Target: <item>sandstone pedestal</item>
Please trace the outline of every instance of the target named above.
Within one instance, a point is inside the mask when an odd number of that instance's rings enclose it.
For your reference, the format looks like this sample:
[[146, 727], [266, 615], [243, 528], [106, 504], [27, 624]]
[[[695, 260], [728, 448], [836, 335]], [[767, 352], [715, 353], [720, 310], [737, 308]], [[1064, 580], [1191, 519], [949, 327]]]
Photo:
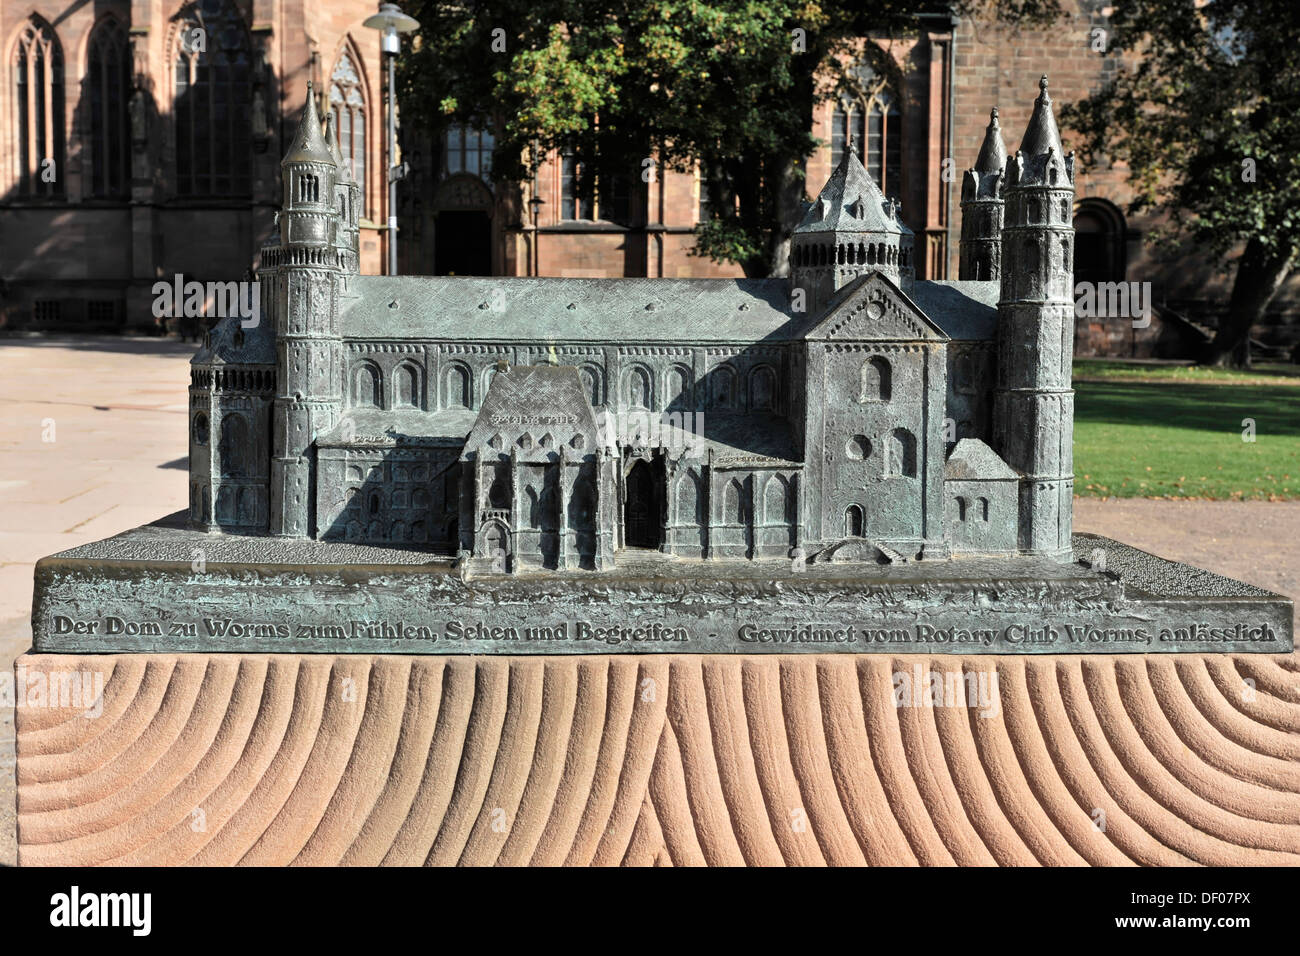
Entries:
[[[1295, 655], [736, 655], [468, 656], [231, 654], [29, 654], [17, 663], [18, 838], [20, 864], [1104, 864], [1300, 864], [1300, 666]], [[103, 702], [39, 700], [22, 688], [66, 688], [69, 673], [103, 675]], [[958, 685], [992, 692], [965, 705], [942, 695]], [[930, 672], [939, 675], [941, 707], [927, 703]]]

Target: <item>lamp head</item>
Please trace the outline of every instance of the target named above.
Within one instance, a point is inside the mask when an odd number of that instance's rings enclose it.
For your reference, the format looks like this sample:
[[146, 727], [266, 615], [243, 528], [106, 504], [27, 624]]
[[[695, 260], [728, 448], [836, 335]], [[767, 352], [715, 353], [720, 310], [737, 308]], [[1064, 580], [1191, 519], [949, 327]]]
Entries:
[[402, 12], [395, 2], [382, 2], [379, 6], [379, 12], [369, 17], [363, 22], [363, 26], [381, 31], [382, 52], [386, 54], [395, 55], [400, 51], [400, 41], [399, 34], [412, 32], [419, 27], [419, 21]]

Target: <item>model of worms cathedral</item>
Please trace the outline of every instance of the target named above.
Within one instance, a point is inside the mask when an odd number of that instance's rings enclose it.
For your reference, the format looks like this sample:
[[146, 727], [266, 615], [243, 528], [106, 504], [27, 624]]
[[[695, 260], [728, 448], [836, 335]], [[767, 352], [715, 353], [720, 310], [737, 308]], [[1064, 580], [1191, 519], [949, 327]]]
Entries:
[[968, 554], [1071, 556], [1073, 155], [1063, 155], [1045, 76], [1020, 148], [1008, 157], [994, 111], [981, 152], [962, 184], [961, 280], [916, 281], [912, 233], [849, 148], [793, 233], [788, 279], [609, 279], [365, 276], [358, 274], [358, 190], [309, 92], [302, 122], [282, 164], [284, 196], [277, 230], [260, 257], [261, 321], [252, 328], [233, 317], [214, 325], [193, 361], [190, 397], [190, 521], [206, 531], [400, 545], [453, 555], [483, 570], [607, 569], [632, 547], [685, 559], [944, 560]]

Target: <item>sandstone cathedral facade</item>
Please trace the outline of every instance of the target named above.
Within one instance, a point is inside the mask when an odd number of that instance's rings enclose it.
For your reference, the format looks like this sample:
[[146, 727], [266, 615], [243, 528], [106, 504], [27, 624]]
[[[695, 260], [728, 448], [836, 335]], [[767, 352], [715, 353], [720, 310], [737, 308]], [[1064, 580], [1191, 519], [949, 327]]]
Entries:
[[301, 125], [282, 162], [284, 201], [260, 259], [261, 321], [222, 320], [209, 332], [192, 365], [190, 425], [191, 523], [211, 531], [399, 545], [458, 555], [485, 570], [607, 569], [627, 547], [692, 558], [913, 561], [976, 553], [1071, 558], [1073, 154], [1064, 156], [1045, 77], [1018, 152], [1008, 157], [994, 114], [978, 159], [963, 181], [962, 279], [916, 281], [912, 232], [849, 148], [793, 233], [789, 279], [608, 279], [363, 276], [358, 271], [358, 193], [331, 122], [322, 127], [311, 93]]

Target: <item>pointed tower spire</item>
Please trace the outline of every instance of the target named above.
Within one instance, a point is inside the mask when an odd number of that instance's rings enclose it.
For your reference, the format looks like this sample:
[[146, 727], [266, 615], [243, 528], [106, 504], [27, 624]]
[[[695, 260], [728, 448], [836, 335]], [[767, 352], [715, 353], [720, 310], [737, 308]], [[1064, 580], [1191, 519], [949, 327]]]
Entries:
[[1022, 475], [1019, 500], [1019, 549], [1067, 563], [1073, 559], [1071, 532], [1073, 491], [1072, 454], [1074, 397], [1071, 388], [1071, 364], [1074, 340], [1073, 233], [1074, 155], [1064, 156], [1044, 77], [1020, 151], [1007, 163], [1004, 188], [1005, 216], [1002, 231], [996, 379], [993, 414], [993, 446], [1007, 464]]
[[299, 127], [282, 162], [283, 199], [279, 218], [281, 247], [274, 251], [273, 318], [277, 323], [277, 350], [276, 395], [273, 407], [274, 434], [268, 526], [272, 535], [299, 538], [316, 535], [310, 489], [318, 485], [313, 442], [336, 425], [342, 413], [342, 398], [331, 371], [345, 367], [338, 304], [345, 272], [355, 268], [338, 237], [344, 223], [340, 202], [339, 167], [323, 131], [312, 86], [308, 82], [305, 108]]
[[995, 105], [990, 111], [990, 121], [986, 129], [985, 136], [974, 167], [976, 171], [983, 173], [1001, 173], [1006, 164], [1007, 152], [1001, 134], [998, 109]]
[[306, 104], [303, 116], [296, 133], [281, 164], [312, 162], [334, 165], [334, 159], [323, 134], [313, 91], [313, 84], [308, 81]]
[[1004, 206], [1002, 195], [1003, 175], [1007, 160], [1007, 152], [1002, 138], [997, 106], [991, 109], [989, 122], [975, 165], [964, 174], [961, 192], [962, 221], [959, 248], [959, 277], [964, 280], [989, 281], [999, 277]]
[[1021, 142], [1020, 152], [1025, 158], [1036, 157], [1047, 153], [1049, 149], [1053, 149], [1058, 157], [1062, 154], [1061, 140], [1052, 108], [1052, 103], [1048, 90], [1048, 78], [1045, 73], [1039, 80], [1040, 93], [1035, 101], [1032, 115]]

